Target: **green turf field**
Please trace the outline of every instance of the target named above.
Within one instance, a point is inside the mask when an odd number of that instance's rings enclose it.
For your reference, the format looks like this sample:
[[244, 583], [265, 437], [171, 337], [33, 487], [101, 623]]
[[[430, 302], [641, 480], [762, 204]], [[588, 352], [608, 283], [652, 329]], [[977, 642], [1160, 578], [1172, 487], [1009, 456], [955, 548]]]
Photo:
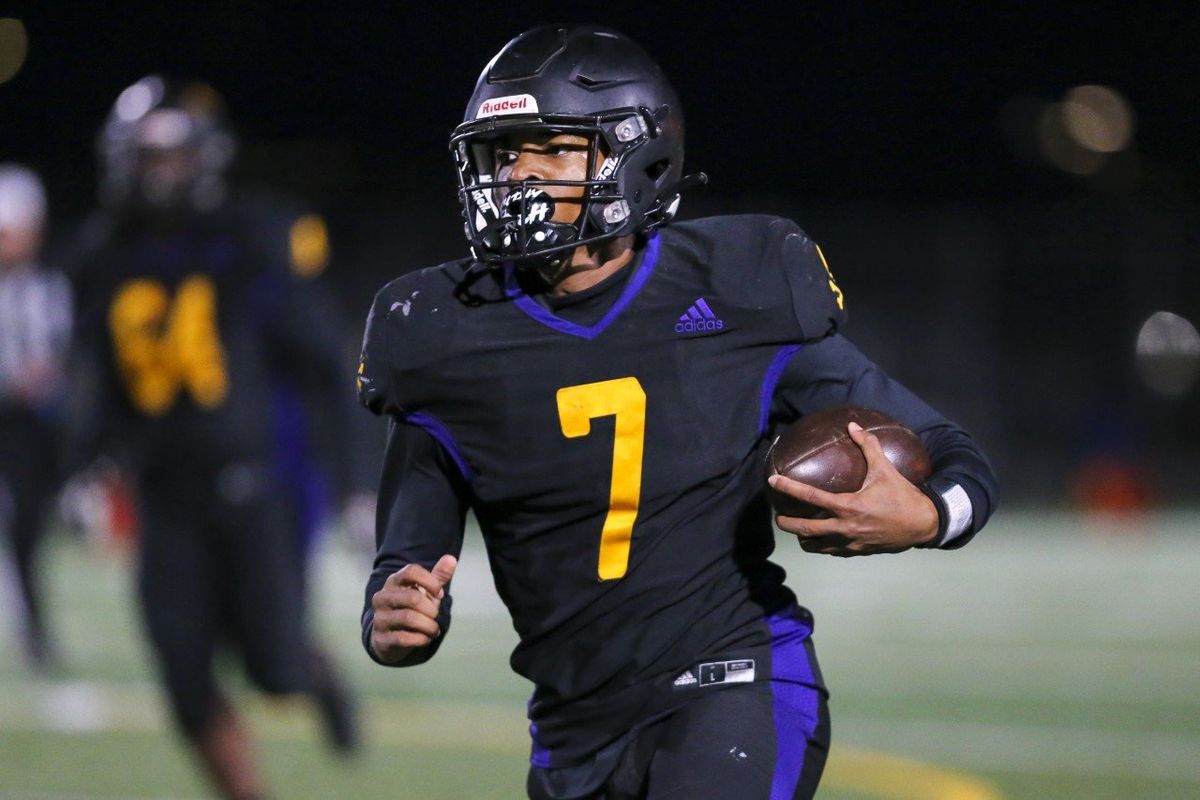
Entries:
[[[923, 800], [1200, 798], [1200, 517], [1174, 514], [1137, 523], [1101, 524], [1066, 516], [1002, 513], [980, 541], [959, 552], [914, 553], [844, 561], [804, 554], [781, 534], [780, 556], [792, 585], [817, 615], [816, 643], [832, 690], [835, 743], [821, 796], [833, 800], [880, 798]], [[243, 694], [277, 798], [420, 798], [424, 800], [521, 797], [528, 744], [522, 710], [530, 687], [510, 674], [506, 658], [515, 638], [491, 586], [477, 534], [473, 534], [455, 581], [455, 628], [436, 660], [421, 668], [396, 672], [371, 665], [356, 642], [362, 560], [334, 547], [321, 558], [317, 586], [321, 630], [363, 693], [371, 744], [363, 757], [347, 766], [329, 760], [303, 703], [272, 703]], [[197, 798], [210, 796], [170, 731], [148, 669], [124, 565], [61, 539], [49, 556], [53, 613], [65, 649], [65, 673], [55, 682], [27, 676], [5, 632], [0, 657], [0, 798]]]

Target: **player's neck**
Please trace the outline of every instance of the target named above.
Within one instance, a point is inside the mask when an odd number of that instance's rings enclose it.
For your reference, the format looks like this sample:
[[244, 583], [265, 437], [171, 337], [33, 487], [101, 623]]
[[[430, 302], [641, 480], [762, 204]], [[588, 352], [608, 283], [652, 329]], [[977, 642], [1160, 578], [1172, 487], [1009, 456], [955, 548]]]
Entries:
[[615, 274], [632, 262], [634, 255], [634, 237], [626, 236], [600, 243], [595, 249], [580, 247], [573, 251], [571, 259], [554, 279], [546, 280], [550, 287], [548, 293], [553, 296], [560, 296], [583, 291], [598, 284], [610, 276]]

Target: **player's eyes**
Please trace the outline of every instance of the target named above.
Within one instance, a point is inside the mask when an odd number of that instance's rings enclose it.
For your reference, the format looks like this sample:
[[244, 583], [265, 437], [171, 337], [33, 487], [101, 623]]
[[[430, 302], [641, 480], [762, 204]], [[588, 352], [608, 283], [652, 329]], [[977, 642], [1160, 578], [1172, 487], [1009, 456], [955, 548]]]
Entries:
[[518, 155], [516, 151], [512, 150], [497, 150], [495, 158], [498, 166], [510, 166], [516, 162]]

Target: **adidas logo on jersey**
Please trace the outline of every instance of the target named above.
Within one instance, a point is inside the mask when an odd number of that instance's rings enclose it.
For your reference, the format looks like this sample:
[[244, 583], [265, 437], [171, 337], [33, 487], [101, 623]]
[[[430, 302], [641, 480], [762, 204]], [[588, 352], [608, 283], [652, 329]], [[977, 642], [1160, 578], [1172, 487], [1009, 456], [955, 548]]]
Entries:
[[724, 329], [724, 322], [715, 315], [703, 297], [697, 299], [679, 319], [674, 328], [676, 333], [710, 332]]
[[676, 687], [687, 686], [697, 684], [697, 679], [691, 670], [687, 670], [676, 678], [672, 684]]

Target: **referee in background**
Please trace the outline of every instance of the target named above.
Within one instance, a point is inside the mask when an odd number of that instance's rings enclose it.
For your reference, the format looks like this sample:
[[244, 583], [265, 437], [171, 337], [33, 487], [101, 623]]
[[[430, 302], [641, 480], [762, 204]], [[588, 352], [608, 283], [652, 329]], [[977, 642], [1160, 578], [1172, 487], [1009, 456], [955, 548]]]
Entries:
[[43, 510], [58, 484], [59, 416], [64, 386], [65, 359], [72, 325], [72, 301], [68, 282], [62, 274], [39, 263], [46, 217], [46, 195], [40, 178], [27, 167], [0, 163], [0, 527], [16, 580], [18, 602], [5, 604], [15, 606], [26, 657], [34, 671], [45, 672], [52, 666], [53, 654], [40, 595], [37, 556], [43, 529]]

